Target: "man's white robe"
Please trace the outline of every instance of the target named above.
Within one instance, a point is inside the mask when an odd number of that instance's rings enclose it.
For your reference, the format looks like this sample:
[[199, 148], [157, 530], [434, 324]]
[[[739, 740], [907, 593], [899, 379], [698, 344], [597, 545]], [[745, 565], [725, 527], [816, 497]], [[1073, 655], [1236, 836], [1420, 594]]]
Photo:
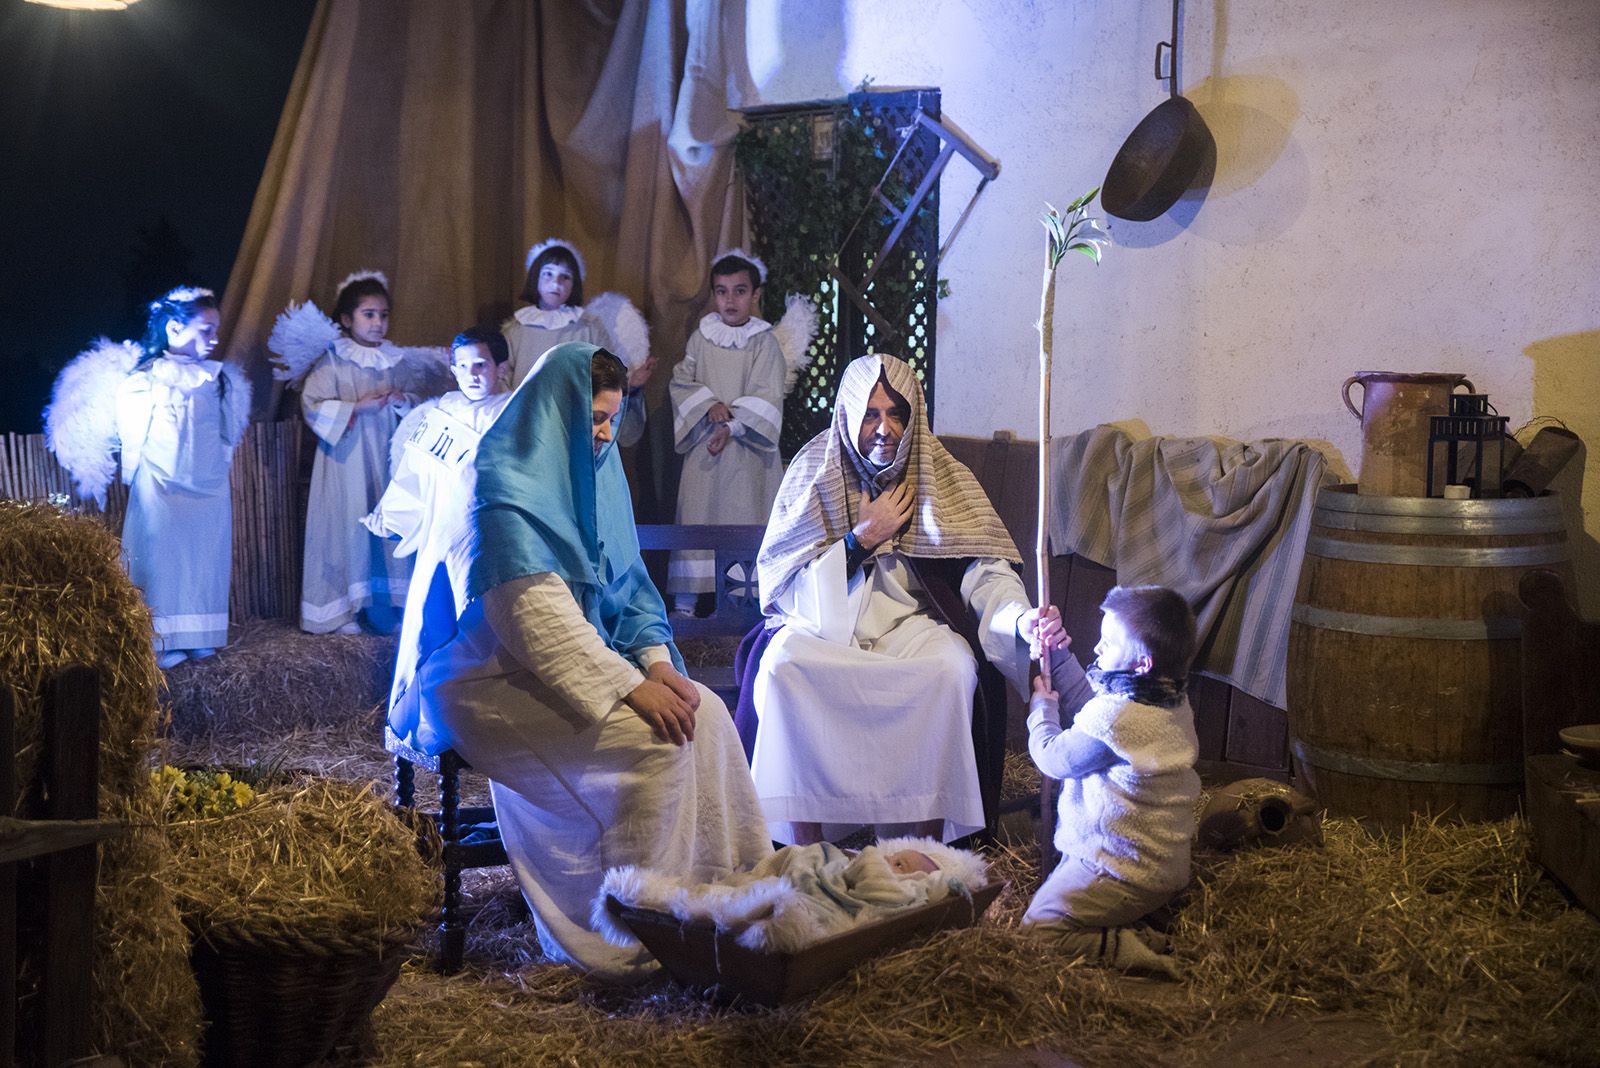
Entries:
[[[879, 555], [847, 582], [845, 546], [841, 540], [797, 573], [774, 604], [785, 626], [766, 648], [753, 689], [760, 722], [751, 770], [771, 834], [779, 841], [790, 841], [790, 822], [820, 822], [831, 839], [862, 823], [906, 823], [943, 818], [945, 841], [982, 829], [985, 821], [970, 727], [978, 667], [965, 640], [931, 615], [930, 604], [900, 553]], [[1021, 693], [1028, 685], [1029, 647], [1018, 635], [1019, 620], [1030, 606], [1017, 572], [1003, 559], [979, 559], [968, 567], [961, 584], [961, 598], [978, 619], [981, 647], [988, 658]]]

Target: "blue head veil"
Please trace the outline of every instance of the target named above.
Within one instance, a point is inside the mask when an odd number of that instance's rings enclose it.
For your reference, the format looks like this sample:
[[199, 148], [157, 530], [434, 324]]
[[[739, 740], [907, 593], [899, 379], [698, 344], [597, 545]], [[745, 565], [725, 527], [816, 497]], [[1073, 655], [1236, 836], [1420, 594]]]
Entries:
[[628, 485], [614, 441], [606, 443], [597, 457], [593, 449], [591, 362], [597, 346], [568, 342], [545, 353], [479, 444], [476, 460], [476, 490], [472, 505], [473, 549], [468, 575], [468, 597], [473, 598], [502, 583], [531, 574], [552, 572], [565, 581], [585, 616], [611, 648], [626, 656], [651, 645], [666, 645], [680, 671], [684, 665], [673, 642], [662, 599], [646, 571], [640, 555]]

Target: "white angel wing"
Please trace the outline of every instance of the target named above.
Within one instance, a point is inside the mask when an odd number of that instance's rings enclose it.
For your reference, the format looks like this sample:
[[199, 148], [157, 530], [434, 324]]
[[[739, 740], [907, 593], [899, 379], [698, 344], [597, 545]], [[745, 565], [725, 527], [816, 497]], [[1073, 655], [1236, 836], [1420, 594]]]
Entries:
[[73, 476], [77, 493], [83, 499], [91, 498], [104, 507], [106, 489], [117, 472], [117, 402], [119, 385], [143, 355], [139, 344], [132, 342], [114, 342], [101, 337], [65, 365], [54, 382], [51, 400], [44, 413], [46, 444], [61, 465]]
[[242, 368], [232, 364], [224, 363], [221, 372], [223, 387], [224, 425], [224, 437], [229, 446], [237, 446], [242, 440], [250, 422], [252, 395], [252, 383]]
[[616, 354], [631, 372], [643, 365], [649, 357], [649, 340], [648, 327], [642, 314], [623, 294], [608, 291], [588, 301], [583, 308], [603, 324], [616, 346]]
[[785, 313], [773, 327], [773, 334], [783, 354], [786, 367], [785, 394], [792, 390], [800, 374], [811, 361], [810, 347], [816, 333], [816, 311], [810, 300], [801, 294], [791, 292], [786, 299]]
[[451, 351], [448, 347], [432, 346], [409, 347], [405, 346], [395, 346], [401, 354], [400, 368], [407, 383], [425, 399], [439, 396], [456, 388], [456, 382], [450, 368]]
[[267, 342], [268, 349], [280, 358], [274, 361], [273, 378], [298, 385], [312, 365], [340, 335], [338, 326], [310, 300], [300, 304], [291, 303], [276, 319]]

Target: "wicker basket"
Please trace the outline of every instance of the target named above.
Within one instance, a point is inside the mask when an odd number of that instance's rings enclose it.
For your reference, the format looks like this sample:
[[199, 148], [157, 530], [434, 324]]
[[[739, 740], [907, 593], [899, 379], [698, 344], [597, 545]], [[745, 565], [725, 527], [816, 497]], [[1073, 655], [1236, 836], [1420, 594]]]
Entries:
[[194, 942], [190, 958], [201, 991], [206, 1021], [203, 1039], [204, 1065], [246, 1068], [295, 1068], [325, 1059], [339, 1043], [362, 1037], [372, 1011], [393, 985], [408, 954], [406, 938], [378, 941], [371, 937], [344, 942], [317, 942], [235, 929], [216, 929]]

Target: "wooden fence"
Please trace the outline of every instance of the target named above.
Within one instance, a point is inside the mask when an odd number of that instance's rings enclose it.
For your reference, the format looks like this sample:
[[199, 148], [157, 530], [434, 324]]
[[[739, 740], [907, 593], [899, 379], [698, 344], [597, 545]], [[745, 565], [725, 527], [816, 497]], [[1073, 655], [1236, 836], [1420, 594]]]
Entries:
[[[233, 518], [230, 614], [231, 620], [298, 618], [303, 534], [299, 487], [300, 453], [303, 423], [297, 416], [283, 421], [252, 423], [234, 454], [231, 475]], [[44, 434], [0, 434], [0, 497], [23, 501], [43, 502], [53, 498], [102, 522], [119, 535], [127, 506], [127, 488], [117, 478], [108, 489], [105, 507], [75, 498], [71, 478], [45, 446]]]

